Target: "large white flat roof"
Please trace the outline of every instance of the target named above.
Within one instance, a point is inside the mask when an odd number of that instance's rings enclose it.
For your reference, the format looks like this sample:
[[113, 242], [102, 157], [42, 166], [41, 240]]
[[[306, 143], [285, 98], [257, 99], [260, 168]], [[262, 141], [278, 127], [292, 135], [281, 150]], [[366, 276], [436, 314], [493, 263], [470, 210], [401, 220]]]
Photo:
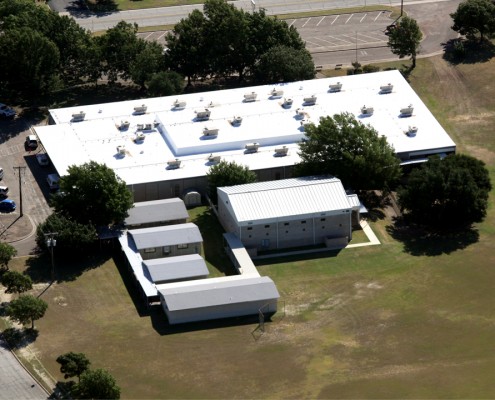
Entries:
[[[255, 170], [292, 165], [299, 161], [297, 143], [305, 136], [295, 110], [304, 109], [301, 118], [317, 124], [320, 117], [346, 112], [352, 113], [365, 124], [369, 124], [385, 137], [398, 153], [410, 153], [425, 154], [455, 151], [455, 144], [400, 73], [395, 70], [375, 73], [313, 80], [283, 84], [252, 87], [75, 107], [49, 110], [56, 125], [34, 127], [59, 174], [66, 175], [69, 165], [79, 165], [91, 160], [108, 165], [128, 184], [180, 179], [205, 175], [212, 164], [208, 160], [208, 154], [219, 155], [226, 161], [235, 161]], [[134, 143], [138, 124], [150, 124], [150, 129], [144, 131], [145, 141]], [[211, 112], [209, 121], [197, 121], [197, 112], [206, 108]], [[413, 116], [405, 118], [400, 115], [400, 109], [412, 104], [414, 108]], [[258, 153], [245, 153], [245, 144], [259, 142]], [[368, 118], [360, 114], [362, 105], [374, 107], [374, 114]], [[181, 162], [180, 168], [168, 170], [168, 161], [178, 158]], [[275, 156], [275, 149], [285, 145], [289, 149], [286, 156]], [[218, 136], [203, 136], [203, 128], [218, 129]], [[380, 93], [380, 85], [393, 84], [393, 91], [388, 94]], [[342, 91], [329, 92], [329, 84], [342, 82]], [[73, 122], [73, 114], [85, 112], [85, 121]], [[174, 110], [173, 104], [176, 99], [187, 103], [183, 109]], [[304, 97], [316, 96], [316, 105], [305, 105]], [[146, 104], [146, 114], [136, 115], [134, 108]], [[290, 108], [281, 107], [284, 98], [291, 98], [294, 102]], [[418, 129], [415, 136], [409, 136], [404, 133], [411, 125]], [[273, 88], [284, 91], [282, 97], [270, 97]], [[246, 102], [244, 96], [254, 92], [257, 96], [255, 101]], [[231, 121], [237, 116], [243, 117], [240, 126], [232, 126]], [[121, 132], [118, 128], [124, 120], [129, 122], [129, 129]], [[117, 146], [124, 146], [124, 156], [118, 154]]]

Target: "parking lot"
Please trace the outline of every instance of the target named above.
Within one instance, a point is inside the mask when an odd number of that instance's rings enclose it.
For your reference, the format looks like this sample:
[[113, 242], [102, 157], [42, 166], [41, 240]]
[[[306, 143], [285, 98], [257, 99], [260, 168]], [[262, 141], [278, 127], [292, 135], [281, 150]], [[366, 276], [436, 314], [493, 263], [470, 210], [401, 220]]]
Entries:
[[[9, 242], [16, 241], [32, 231], [50, 215], [51, 211], [48, 205], [49, 192], [46, 182], [46, 175], [54, 170], [49, 166], [40, 166], [36, 159], [36, 154], [44, 151], [41, 146], [32, 151], [26, 150], [24, 143], [26, 136], [31, 134], [29, 121], [24, 118], [17, 117], [13, 120], [0, 120], [0, 166], [4, 171], [4, 176], [0, 184], [9, 188], [8, 198], [15, 201], [17, 209], [10, 213], [0, 213], [0, 238]], [[34, 236], [24, 246], [15, 244], [20, 256], [30, 253], [34, 246]], [[22, 210], [25, 218], [20, 219], [21, 209], [21, 189], [22, 191]], [[20, 224], [28, 224], [29, 226], [20, 228]], [[21, 230], [20, 237], [16, 236]]]
[[[381, 46], [386, 46], [388, 38], [384, 32], [386, 27], [393, 22], [390, 11], [376, 11], [372, 12], [343, 14], [285, 20], [289, 26], [294, 26], [298, 31], [305, 42], [307, 48], [311, 53], [320, 52], [327, 52], [354, 49], [357, 47], [361, 49], [365, 48]], [[139, 33], [138, 36], [146, 40], [155, 41], [163, 45], [166, 45], [165, 38], [167, 31], [157, 31], [155, 32]]]

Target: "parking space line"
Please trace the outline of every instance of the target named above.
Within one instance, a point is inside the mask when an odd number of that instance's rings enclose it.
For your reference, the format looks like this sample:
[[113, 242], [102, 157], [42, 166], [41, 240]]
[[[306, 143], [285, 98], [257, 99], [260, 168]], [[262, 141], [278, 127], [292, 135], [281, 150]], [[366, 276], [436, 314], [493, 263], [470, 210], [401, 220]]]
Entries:
[[337, 19], [338, 19], [340, 15], [337, 15], [333, 21], [332, 20], [331, 25], [333, 25]]
[[[322, 47], [322, 45], [318, 43], [313, 42], [310, 40], [306, 39], [305, 41], [307, 46], [308, 44], [308, 43], [314, 46], [315, 47]], [[317, 39], [316, 37], [315, 39]]]
[[148, 40], [150, 36], [151, 36], [156, 32], [150, 32], [144, 39], [144, 40]]
[[362, 21], [366, 18], [367, 14], [366, 12], [362, 18], [361, 17], [360, 23], [362, 23]]
[[157, 41], [159, 41], [167, 32], [168, 31], [164, 31], [156, 40]]
[[377, 19], [381, 16], [382, 12], [378, 13], [374, 20], [375, 23]]
[[294, 19], [289, 25], [290, 28], [296, 21], [296, 19]]
[[318, 25], [324, 20], [326, 16], [323, 16], [320, 21], [316, 24], [316, 26], [320, 26]]
[[301, 28], [304, 28], [306, 25], [311, 19], [312, 18], [308, 18], [306, 22], [303, 24]]
[[342, 39], [338, 37], [331, 36], [327, 36], [330, 38], [346, 43], [353, 43], [354, 41], [355, 40], [350, 41]]
[[337, 43], [327, 40], [323, 38], [317, 37], [319, 38], [314, 38], [323, 42], [325, 42], [333, 46], [337, 45]]
[[346, 20], [345, 24], [346, 24], [350, 21], [354, 14], [351, 14], [349, 18]]

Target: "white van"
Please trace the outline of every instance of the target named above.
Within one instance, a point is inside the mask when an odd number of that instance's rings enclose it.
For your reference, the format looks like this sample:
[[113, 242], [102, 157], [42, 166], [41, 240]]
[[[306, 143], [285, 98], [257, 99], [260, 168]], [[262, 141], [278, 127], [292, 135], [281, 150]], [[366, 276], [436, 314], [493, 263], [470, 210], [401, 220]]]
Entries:
[[52, 190], [58, 190], [59, 188], [59, 180], [60, 178], [58, 174], [48, 174], [46, 180], [51, 191]]

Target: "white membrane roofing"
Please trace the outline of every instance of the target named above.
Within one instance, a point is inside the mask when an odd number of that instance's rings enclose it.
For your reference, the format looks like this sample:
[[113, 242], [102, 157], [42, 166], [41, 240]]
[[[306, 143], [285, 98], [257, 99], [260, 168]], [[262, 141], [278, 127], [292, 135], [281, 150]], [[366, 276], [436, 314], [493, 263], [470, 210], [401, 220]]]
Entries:
[[[385, 137], [398, 153], [413, 153], [422, 154], [441, 153], [455, 150], [455, 144], [407, 82], [398, 71], [384, 71], [376, 73], [320, 79], [283, 84], [252, 87], [75, 107], [49, 110], [56, 125], [34, 127], [36, 132], [59, 174], [66, 175], [69, 165], [79, 165], [91, 160], [108, 165], [129, 185], [141, 183], [181, 179], [205, 175], [212, 164], [208, 159], [209, 154], [245, 165], [254, 170], [293, 165], [299, 160], [297, 143], [304, 137], [303, 120], [317, 124], [321, 117], [349, 111], [365, 124], [369, 124]], [[134, 141], [138, 131], [138, 124], [149, 125], [144, 131], [145, 141]], [[197, 112], [207, 109], [211, 112], [209, 121], [197, 121]], [[400, 109], [409, 105], [415, 107], [411, 117], [400, 115]], [[360, 113], [363, 105], [374, 108], [374, 114], [366, 117]], [[246, 152], [245, 145], [254, 142], [259, 144], [258, 152]], [[393, 92], [385, 94], [380, 91], [380, 85], [393, 84]], [[331, 92], [328, 85], [342, 82], [341, 92]], [[275, 148], [288, 147], [287, 156], [276, 156]], [[85, 119], [80, 122], [73, 121], [73, 114], [85, 112]], [[167, 161], [180, 159], [180, 168], [171, 169]], [[218, 129], [218, 136], [207, 136], [203, 134], [205, 128], [211, 130]], [[133, 108], [146, 105], [146, 114], [137, 115]], [[284, 91], [282, 96], [272, 98], [270, 94], [273, 88]], [[175, 110], [173, 104], [175, 100], [186, 103], [184, 108]], [[304, 104], [304, 99], [315, 95], [315, 105]], [[244, 96], [256, 92], [256, 100], [246, 102]], [[282, 107], [285, 97], [293, 100], [292, 107]], [[405, 135], [410, 126], [418, 129], [415, 135]], [[239, 115], [243, 121], [236, 127], [231, 122]], [[127, 120], [129, 129], [121, 131], [117, 128]], [[120, 155], [117, 146], [124, 146]], [[296, 115], [299, 108], [301, 115]]]

